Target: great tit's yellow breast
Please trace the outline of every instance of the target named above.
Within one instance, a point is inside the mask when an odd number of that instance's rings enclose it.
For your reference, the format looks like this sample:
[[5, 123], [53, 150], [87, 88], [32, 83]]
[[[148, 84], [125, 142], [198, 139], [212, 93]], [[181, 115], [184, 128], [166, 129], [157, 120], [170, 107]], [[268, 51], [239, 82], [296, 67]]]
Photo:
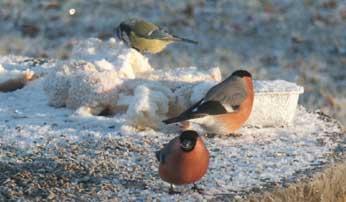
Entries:
[[162, 40], [156, 39], [151, 39], [140, 37], [135, 34], [132, 31], [130, 38], [131, 42], [131, 46], [137, 49], [141, 52], [149, 52], [153, 54], [159, 53], [160, 52], [164, 50], [167, 45], [173, 42], [173, 41]]

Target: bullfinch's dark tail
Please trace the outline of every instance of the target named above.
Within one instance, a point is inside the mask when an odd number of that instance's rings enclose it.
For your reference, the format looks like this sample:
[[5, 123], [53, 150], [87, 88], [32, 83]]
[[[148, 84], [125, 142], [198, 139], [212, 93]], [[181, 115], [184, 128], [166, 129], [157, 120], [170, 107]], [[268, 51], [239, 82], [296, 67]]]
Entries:
[[203, 101], [203, 99], [202, 99], [196, 103], [184, 112], [181, 114], [179, 116], [164, 120], [163, 119], [163, 123], [168, 124], [179, 122], [186, 121], [190, 119], [193, 119], [202, 117], [208, 114], [203, 113], [195, 112], [193, 112], [195, 108], [199, 106]]
[[163, 123], [168, 124], [179, 122], [180, 122], [180, 117], [176, 117], [168, 119], [162, 121]]
[[189, 113], [187, 114], [185, 113], [177, 117], [175, 117], [168, 119], [162, 121], [163, 123], [168, 124], [179, 122], [187, 121], [187, 120], [199, 118], [206, 116], [206, 114], [189, 114]]
[[168, 124], [179, 122], [185, 121], [191, 119], [191, 117], [183, 116], [177, 116], [179, 117], [175, 117], [168, 119], [162, 121], [163, 123]]

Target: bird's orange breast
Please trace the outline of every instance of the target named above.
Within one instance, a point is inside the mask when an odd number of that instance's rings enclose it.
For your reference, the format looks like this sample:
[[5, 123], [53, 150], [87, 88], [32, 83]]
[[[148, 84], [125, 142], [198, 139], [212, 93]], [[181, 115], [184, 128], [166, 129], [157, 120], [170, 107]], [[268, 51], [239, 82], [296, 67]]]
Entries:
[[225, 128], [227, 131], [227, 133], [232, 133], [242, 127], [250, 116], [252, 109], [254, 100], [254, 96], [253, 83], [251, 78], [244, 78], [247, 86], [247, 89], [248, 95], [243, 102], [242, 102], [237, 111], [225, 114], [217, 115], [215, 117], [218, 121], [221, 127]]
[[248, 113], [231, 112], [233, 113], [218, 115], [215, 117], [218, 121], [221, 128], [222, 126], [227, 132], [228, 133], [232, 133], [242, 127], [247, 120], [250, 114]]
[[185, 152], [181, 150], [178, 140], [176, 143], [173, 147], [174, 147], [172, 153], [168, 156], [164, 164], [161, 163], [159, 167], [159, 174], [162, 180], [172, 184], [178, 185], [194, 183], [200, 179], [204, 176], [208, 169], [209, 161], [209, 153], [204, 144], [201, 138], [199, 137], [193, 150], [189, 152]]

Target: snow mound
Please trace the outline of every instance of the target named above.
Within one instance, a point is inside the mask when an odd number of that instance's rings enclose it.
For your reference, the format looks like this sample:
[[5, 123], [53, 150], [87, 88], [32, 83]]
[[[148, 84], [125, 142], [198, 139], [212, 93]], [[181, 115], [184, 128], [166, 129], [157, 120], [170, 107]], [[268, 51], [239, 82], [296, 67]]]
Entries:
[[149, 72], [153, 70], [149, 63], [147, 58], [137, 51], [135, 49], [129, 48], [121, 41], [117, 41], [114, 37], [105, 42], [99, 39], [94, 38], [90, 38], [77, 44], [72, 51], [71, 58], [78, 60], [82, 60], [87, 61], [94, 64], [100, 71], [105, 70], [116, 71], [119, 77], [126, 78], [135, 78], [136, 74], [144, 72]]
[[[72, 109], [76, 109], [82, 106], [88, 106], [101, 109], [100, 106], [108, 107], [108, 105], [113, 106], [116, 99], [118, 88], [122, 81], [118, 76], [116, 71], [100, 69], [91, 63], [83, 61], [72, 61], [53, 69], [46, 79], [44, 85], [44, 89], [48, 96], [48, 101], [50, 105], [57, 107], [63, 107], [65, 106]], [[95, 114], [101, 113], [96, 111]]]
[[131, 123], [137, 126], [141, 126], [156, 127], [168, 111], [169, 101], [172, 94], [168, 88], [164, 87], [160, 88], [159, 86], [151, 86], [141, 85], [137, 87], [133, 90], [134, 95], [129, 99], [131, 104], [128, 105], [127, 116], [127, 122], [131, 124]]
[[128, 124], [141, 128], [149, 127], [154, 128], [160, 127], [160, 121], [168, 116], [175, 115], [185, 109], [194, 102], [208, 89], [217, 82], [221, 81], [221, 74], [219, 68], [213, 68], [206, 70], [199, 70], [195, 67], [181, 68], [177, 68], [166, 70], [153, 70], [149, 63], [147, 58], [135, 50], [126, 46], [121, 42], [111, 39], [106, 42], [93, 38], [80, 43], [74, 48], [71, 60], [66, 63], [59, 64], [51, 70], [44, 83], [44, 89], [48, 96], [48, 101], [50, 105], [57, 107], [65, 107], [77, 110], [77, 114], [84, 115], [113, 115], [119, 113], [126, 114], [126, 119]]

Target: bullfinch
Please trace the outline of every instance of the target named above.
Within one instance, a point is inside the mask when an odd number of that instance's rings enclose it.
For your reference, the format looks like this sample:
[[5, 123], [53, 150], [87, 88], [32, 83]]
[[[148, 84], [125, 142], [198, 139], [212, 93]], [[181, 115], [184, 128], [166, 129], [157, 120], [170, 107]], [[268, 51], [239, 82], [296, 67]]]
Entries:
[[179, 122], [183, 123], [187, 121], [198, 124], [209, 134], [213, 134], [226, 135], [234, 133], [237, 129], [241, 128], [251, 114], [254, 98], [253, 82], [251, 74], [247, 71], [243, 70], [237, 70], [224, 80], [218, 84], [209, 89], [203, 98], [176, 117], [165, 120], [162, 122], [169, 124]]
[[173, 185], [177, 185], [194, 184], [193, 189], [199, 192], [202, 190], [197, 187], [195, 182], [202, 178], [206, 173], [208, 169], [210, 155], [202, 139], [196, 131], [190, 130], [184, 131], [178, 136], [173, 139], [167, 144], [161, 150], [156, 152], [156, 156], [159, 162], [159, 174], [161, 179], [171, 184], [169, 192], [171, 194], [176, 193], [173, 188]]

